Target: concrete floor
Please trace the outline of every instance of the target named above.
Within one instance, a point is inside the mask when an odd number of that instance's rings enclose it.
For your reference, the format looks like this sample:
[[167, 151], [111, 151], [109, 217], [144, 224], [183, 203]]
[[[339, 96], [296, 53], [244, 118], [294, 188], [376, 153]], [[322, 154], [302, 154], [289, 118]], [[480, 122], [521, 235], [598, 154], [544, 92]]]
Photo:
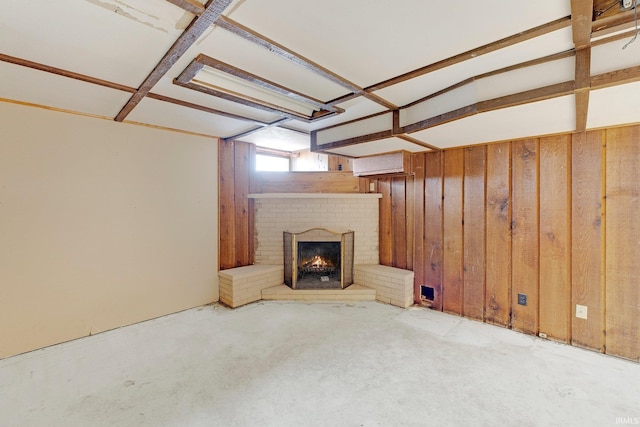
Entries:
[[338, 303], [260, 302], [234, 310], [215, 305], [191, 310], [0, 361], [0, 426], [430, 426], [606, 426], [640, 421], [640, 365], [425, 309], [413, 308], [405, 310], [375, 302]]

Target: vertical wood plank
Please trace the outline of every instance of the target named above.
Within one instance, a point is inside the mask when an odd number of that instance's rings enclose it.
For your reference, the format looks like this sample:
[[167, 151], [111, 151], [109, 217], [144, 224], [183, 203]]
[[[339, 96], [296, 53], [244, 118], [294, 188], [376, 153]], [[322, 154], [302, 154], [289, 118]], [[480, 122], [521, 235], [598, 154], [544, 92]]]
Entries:
[[[248, 249], [249, 255], [248, 264], [252, 266], [255, 262], [255, 201], [253, 198], [248, 200], [248, 223], [249, 231], [248, 242]], [[255, 144], [249, 144], [249, 192], [252, 193], [256, 171], [256, 148]]]
[[442, 162], [442, 152], [430, 152], [426, 153], [425, 166], [425, 223], [424, 227], [425, 239], [424, 243], [425, 257], [425, 285], [434, 288], [434, 299], [431, 305], [433, 309], [442, 310], [442, 249], [443, 245], [442, 210], [443, 173]]
[[511, 143], [504, 143], [487, 145], [486, 200], [486, 281], [485, 304], [485, 322], [506, 327], [510, 326], [511, 300], [511, 199], [510, 189], [511, 181], [511, 171], [510, 167], [511, 155]]
[[219, 265], [221, 270], [227, 269], [235, 267], [235, 232], [234, 175], [234, 141], [219, 141]]
[[424, 208], [425, 182], [425, 153], [418, 153], [413, 155], [412, 163], [414, 174], [414, 243], [413, 261], [414, 281], [414, 301], [419, 302], [421, 299], [421, 286], [425, 281], [425, 262], [424, 239], [424, 217], [425, 213]]
[[462, 315], [463, 299], [463, 228], [462, 224], [463, 204], [464, 148], [444, 151], [444, 214], [443, 227], [444, 241], [443, 264], [443, 311]]
[[640, 126], [632, 126], [623, 128], [610, 129], [606, 131], [606, 318], [606, 353], [640, 362], [640, 287], [639, 283], [640, 271], [640, 223], [638, 214], [640, 207]]
[[391, 179], [391, 193], [392, 215], [392, 239], [393, 243], [392, 254], [392, 266], [399, 268], [406, 269], [407, 265], [407, 261], [406, 257], [407, 251], [406, 192], [406, 183], [404, 177], [395, 177]]
[[[571, 334], [573, 345], [604, 352], [604, 274], [602, 262], [604, 254], [602, 249], [604, 232], [603, 227], [603, 187], [604, 183], [603, 156], [604, 131], [593, 131], [593, 132], [574, 134], [572, 144], [572, 285], [572, 311]], [[575, 318], [575, 305], [587, 306], [587, 319]]]
[[570, 135], [542, 138], [540, 142], [540, 256], [539, 283], [539, 330], [552, 339], [568, 343], [570, 339], [571, 309], [570, 264], [570, 185]]
[[415, 175], [405, 177], [406, 186], [405, 189], [405, 197], [406, 201], [405, 206], [405, 225], [406, 223], [405, 232], [406, 239], [404, 259], [406, 260], [404, 269], [413, 271], [414, 267], [413, 256], [415, 236], [414, 224], [415, 206]]
[[392, 211], [391, 188], [391, 181], [388, 177], [384, 179], [379, 179], [377, 185], [378, 190], [382, 197], [379, 201], [379, 250], [380, 264], [388, 266], [392, 266], [393, 260], [393, 246], [392, 223]]
[[464, 261], [463, 294], [464, 298], [463, 313], [467, 317], [479, 320], [484, 319], [486, 250], [485, 245], [485, 196], [486, 146], [478, 146], [465, 149], [464, 174], [464, 227], [463, 232]]
[[[512, 314], [511, 324], [513, 329], [524, 333], [537, 334], [539, 325], [538, 320], [539, 235], [538, 212], [538, 164], [539, 141], [535, 139], [512, 142]], [[518, 304], [518, 294], [524, 294], [527, 298], [527, 306]]]
[[249, 265], [249, 200], [248, 200], [250, 176], [250, 152], [249, 148], [250, 144], [242, 142], [236, 141], [234, 153], [234, 197], [235, 211], [234, 226], [235, 238], [235, 254], [234, 267]]

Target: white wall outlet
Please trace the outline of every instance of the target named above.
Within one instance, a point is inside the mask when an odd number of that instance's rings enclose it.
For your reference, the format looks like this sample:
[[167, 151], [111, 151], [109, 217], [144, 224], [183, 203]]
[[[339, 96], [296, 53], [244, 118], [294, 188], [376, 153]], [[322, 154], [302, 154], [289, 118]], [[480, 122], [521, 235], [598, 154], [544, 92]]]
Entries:
[[583, 319], [587, 319], [587, 316], [588, 308], [589, 307], [577, 304], [576, 305], [576, 317], [579, 318]]
[[370, 182], [369, 185], [369, 191], [371, 192], [375, 192], [375, 184], [374, 182]]

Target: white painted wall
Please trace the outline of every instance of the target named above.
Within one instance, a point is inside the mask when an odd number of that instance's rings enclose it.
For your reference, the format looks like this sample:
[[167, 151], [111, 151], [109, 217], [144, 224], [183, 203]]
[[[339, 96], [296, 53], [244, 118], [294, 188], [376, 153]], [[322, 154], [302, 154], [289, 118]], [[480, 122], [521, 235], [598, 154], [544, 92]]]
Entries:
[[217, 140], [213, 139], [0, 102], [0, 358], [212, 302], [218, 299]]

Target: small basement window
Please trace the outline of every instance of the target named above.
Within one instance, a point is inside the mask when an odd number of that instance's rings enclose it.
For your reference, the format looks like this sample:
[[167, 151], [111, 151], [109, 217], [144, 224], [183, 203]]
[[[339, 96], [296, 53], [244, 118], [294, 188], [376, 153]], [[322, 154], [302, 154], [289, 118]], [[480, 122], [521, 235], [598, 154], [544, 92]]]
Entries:
[[256, 154], [256, 171], [265, 171], [288, 172], [290, 169], [290, 161], [289, 157], [283, 157], [270, 155], [260, 154]]

